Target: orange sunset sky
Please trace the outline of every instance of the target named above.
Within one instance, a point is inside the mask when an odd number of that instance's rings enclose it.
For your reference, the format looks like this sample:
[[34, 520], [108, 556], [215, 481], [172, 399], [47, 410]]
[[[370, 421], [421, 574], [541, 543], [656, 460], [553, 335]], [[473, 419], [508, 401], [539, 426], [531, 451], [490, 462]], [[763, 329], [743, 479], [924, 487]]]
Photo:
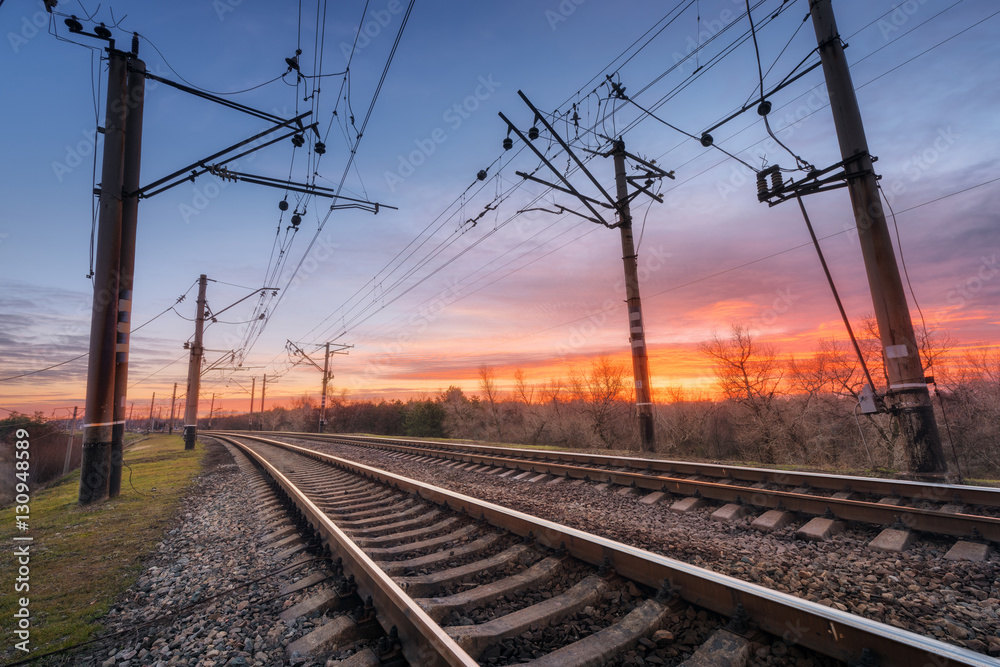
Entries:
[[[774, 141], [756, 112], [760, 76], [743, 1], [701, 0], [699, 14], [687, 3], [594, 3], [522, 2], [452, 6], [416, 5], [394, 50], [405, 17], [381, 6], [362, 16], [363, 3], [339, 3], [327, 19], [322, 62], [312, 37], [299, 39], [295, 15], [243, 2], [220, 16], [211, 4], [185, 1], [170, 6], [125, 1], [125, 30], [141, 32], [140, 54], [151, 71], [217, 92], [237, 92], [231, 99], [285, 118], [310, 110], [328, 147], [324, 155], [283, 140], [229, 166], [235, 170], [336, 189], [352, 198], [381, 203], [380, 209], [330, 208], [331, 200], [204, 175], [140, 202], [128, 400], [146, 414], [154, 391], [158, 409], [168, 412], [174, 382], [183, 396], [199, 274], [208, 275], [208, 305], [213, 314], [267, 286], [205, 327], [206, 359], [200, 414], [207, 415], [213, 393], [216, 411], [245, 411], [267, 375], [266, 407], [320, 394], [320, 372], [294, 354], [290, 341], [320, 362], [323, 342], [354, 346], [333, 358], [334, 390], [355, 399], [433, 396], [453, 384], [477, 394], [479, 366], [494, 366], [500, 387], [510, 388], [517, 367], [535, 384], [566, 378], [606, 354], [630, 366], [619, 233], [588, 221], [579, 199], [518, 175], [558, 178], [514, 133], [511, 151], [500, 145], [509, 132], [500, 111], [524, 134], [537, 121], [517, 92], [522, 91], [613, 193], [613, 160], [598, 156], [611, 137], [623, 137], [628, 150], [675, 173], [652, 186], [665, 201], [636, 197], [633, 215], [652, 382], [661, 400], [667, 387], [711, 394], [715, 377], [698, 345], [739, 322], [784, 356], [808, 357], [824, 339], [847, 337], [796, 203], [770, 207], [757, 201], [753, 169], [773, 164], [794, 168], [793, 152], [821, 169], [841, 160], [821, 68], [813, 69], [769, 97]], [[888, 222], [909, 275], [913, 320], [950, 339], [952, 364], [966, 351], [1000, 343], [1000, 160], [1000, 46], [994, 2], [971, 0], [944, 9], [931, 3], [842, 0], [835, 9], [881, 185], [897, 219]], [[29, 38], [12, 8], [3, 27], [18, 38], [3, 50], [3, 99], [25, 101], [0, 109], [9, 156], [0, 167], [6, 195], [0, 232], [0, 408], [64, 417], [85, 401], [92, 287], [89, 277], [93, 190], [100, 177], [105, 67], [91, 51], [38, 30]], [[146, 95], [141, 181], [149, 183], [262, 130], [268, 123], [162, 85], [150, 85]], [[873, 310], [847, 190], [835, 190], [805, 200], [847, 311], [855, 322]], [[754, 4], [766, 91], [818, 61], [804, 2]], [[533, 145], [589, 198], [602, 196], [543, 127]], [[299, 42], [303, 74], [323, 74], [322, 85], [284, 70]], [[635, 105], [613, 97], [611, 82], [624, 86]], [[706, 149], [696, 138], [711, 127], [716, 147]], [[714, 127], [746, 105], [748, 111]]]

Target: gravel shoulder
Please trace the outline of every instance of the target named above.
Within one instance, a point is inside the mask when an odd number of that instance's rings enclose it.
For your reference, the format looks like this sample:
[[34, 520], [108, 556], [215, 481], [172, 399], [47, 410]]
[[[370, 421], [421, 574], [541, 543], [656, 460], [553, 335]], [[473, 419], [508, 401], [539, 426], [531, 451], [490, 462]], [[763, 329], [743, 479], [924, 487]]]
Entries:
[[[283, 548], [265, 545], [261, 539], [276, 529], [277, 519], [259, 513], [260, 497], [251, 485], [254, 479], [249, 469], [239, 466], [226, 448], [209, 440], [205, 471], [184, 502], [175, 527], [169, 529], [132, 589], [104, 617], [105, 634], [124, 633], [79, 652], [52, 660], [49, 664], [120, 666], [145, 665], [254, 666], [287, 664], [284, 646], [312, 630], [313, 623], [299, 619], [288, 624], [277, 618], [281, 611], [316, 591], [318, 587], [287, 596], [280, 595], [279, 588], [325, 568], [306, 552], [279, 561], [274, 557]], [[307, 659], [296, 662], [301, 665], [324, 664]], [[305, 562], [283, 571], [298, 560]]]

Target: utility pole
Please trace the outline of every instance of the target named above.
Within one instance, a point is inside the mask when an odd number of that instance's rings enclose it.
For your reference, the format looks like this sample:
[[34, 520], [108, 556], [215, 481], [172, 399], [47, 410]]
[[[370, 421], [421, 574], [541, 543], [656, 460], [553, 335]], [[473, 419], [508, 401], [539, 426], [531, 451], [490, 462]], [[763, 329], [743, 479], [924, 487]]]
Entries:
[[172, 399], [171, 404], [170, 419], [168, 429], [168, 434], [172, 434], [174, 424], [175, 416], [176, 392], [178, 383], [174, 383]]
[[[134, 410], [134, 401], [130, 403], [130, 407], [128, 419], [128, 422], [133, 422]], [[125, 425], [128, 426], [128, 423]]]
[[214, 411], [214, 403], [216, 394], [217, 393], [213, 392], [210, 407], [210, 412], [208, 420], [208, 428], [210, 429], [212, 426], [212, 419]]
[[199, 280], [199, 292], [197, 302], [197, 308], [194, 340], [190, 347], [190, 352], [187, 387], [184, 433], [185, 450], [194, 450], [197, 427], [197, 418], [202, 357], [204, 351], [202, 343], [206, 305], [207, 275], [201, 274]]
[[138, 35], [133, 35], [131, 57], [128, 63], [128, 71], [126, 97], [127, 101], [127, 117], [124, 142], [124, 161], [122, 187], [122, 204], [121, 231], [118, 270], [118, 306], [113, 419], [114, 423], [113, 430], [109, 487], [109, 497], [117, 497], [120, 493], [124, 451], [125, 407], [127, 396], [131, 322], [139, 198], [136, 192], [140, 186], [140, 172], [145, 86], [145, 63], [136, 57], [138, 52]]
[[889, 383], [887, 394], [906, 441], [909, 472], [920, 477], [941, 477], [948, 472], [941, 441], [926, 382], [916, 338], [878, 190], [861, 115], [830, 0], [810, 0], [810, 8], [840, 147], [876, 316]]
[[320, 418], [318, 428], [318, 433], [323, 433], [326, 422], [326, 407], [328, 386], [329, 374], [330, 344], [328, 341], [325, 345], [325, 350], [323, 374]]
[[[522, 92], [518, 91], [519, 95], [533, 113], [536, 123], [541, 123], [599, 192], [603, 199], [588, 196], [579, 191], [542, 151], [531, 143], [541, 135], [534, 125], [526, 136], [501, 112], [499, 116], [518, 137], [560, 180], [560, 184], [551, 183], [531, 174], [518, 171], [517, 175], [576, 197], [586, 207], [590, 215], [559, 206], [557, 213], [571, 213], [606, 227], [620, 229], [626, 286], [626, 298], [629, 322], [636, 401], [636, 408], [641, 444], [644, 451], [654, 451], [655, 437], [648, 363], [637, 270], [637, 255], [634, 245], [630, 207], [631, 200], [642, 193], [661, 203], [663, 198], [648, 189], [655, 179], [674, 178], [673, 172], [667, 172], [654, 164], [626, 151], [624, 141], [620, 138], [614, 141], [612, 150], [607, 153], [590, 153], [614, 158], [616, 185], [616, 196], [612, 197], [542, 114]], [[629, 176], [626, 172], [625, 157], [643, 166], [645, 173]], [[600, 208], [616, 210], [618, 220], [613, 225], [603, 218]], [[624, 98], [624, 89], [613, 83], [612, 88], [619, 97]], [[503, 144], [505, 149], [512, 149], [512, 140], [508, 137]], [[629, 184], [635, 188], [635, 192], [629, 195]], [[485, 172], [480, 172], [480, 177], [485, 177]]]
[[[354, 346], [329, 342], [323, 345], [325, 351], [324, 364], [322, 369], [299, 345], [289, 340], [286, 343], [286, 348], [293, 348], [295, 355], [300, 357], [322, 372], [322, 386], [321, 405], [318, 429], [319, 433], [323, 433], [326, 422], [325, 416], [327, 399], [328, 385], [329, 380], [334, 376], [329, 372], [330, 363], [330, 356], [333, 354], [347, 354], [346, 350]], [[331, 345], [336, 346], [336, 349], [331, 350]]]
[[255, 395], [255, 382], [256, 378], [253, 376], [252, 381], [251, 397], [250, 406], [250, 411], [248, 419], [248, 430], [251, 431], [253, 430], [252, 424], [253, 410]]
[[655, 443], [654, 426], [647, 351], [645, 341], [637, 267], [637, 255], [634, 245], [627, 176], [625, 166], [625, 144], [621, 138], [614, 142], [613, 154], [617, 192], [617, 205], [622, 246], [625, 277], [626, 297], [636, 396], [636, 404], [641, 442], [644, 451], [653, 451]]
[[260, 409], [260, 425], [259, 430], [264, 430], [264, 421], [263, 417], [264, 411], [264, 405], [266, 389], [266, 374], [264, 374], [262, 381], [262, 389]]
[[70, 431], [69, 439], [68, 441], [63, 473], [64, 475], [68, 474], [70, 467], [72, 450], [75, 433], [78, 411], [78, 407], [74, 406], [73, 414]]
[[149, 433], [153, 433], [154, 423], [154, 414], [155, 396], [155, 392], [153, 392], [151, 400], [149, 415], [149, 424], [148, 429]]
[[127, 69], [126, 54], [109, 48], [108, 54], [109, 66], [103, 155], [98, 220], [98, 241], [95, 264], [93, 301], [84, 425], [84, 438], [78, 501], [83, 505], [109, 497], [114, 418], [114, 397], [119, 291], [118, 278], [121, 244], [122, 190], [124, 163], [124, 137], [127, 117], [126, 86]]

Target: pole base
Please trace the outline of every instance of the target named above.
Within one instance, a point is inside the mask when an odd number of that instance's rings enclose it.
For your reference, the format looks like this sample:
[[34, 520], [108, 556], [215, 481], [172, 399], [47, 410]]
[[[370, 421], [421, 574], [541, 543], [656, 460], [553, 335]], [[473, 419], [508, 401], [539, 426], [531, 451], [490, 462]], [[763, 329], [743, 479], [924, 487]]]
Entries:
[[80, 504], [87, 504], [103, 500], [108, 498], [111, 464], [110, 453], [111, 455], [112, 442], [99, 442], [97, 443], [84, 443], [82, 455], [80, 484], [78, 500]]
[[112, 440], [109, 459], [110, 469], [108, 496], [110, 498], [114, 498], [120, 495], [123, 464], [124, 442], [124, 424], [114, 424], [112, 431]]
[[183, 437], [185, 445], [185, 450], [192, 450], [195, 448], [196, 430], [196, 426], [190, 425], [184, 426]]

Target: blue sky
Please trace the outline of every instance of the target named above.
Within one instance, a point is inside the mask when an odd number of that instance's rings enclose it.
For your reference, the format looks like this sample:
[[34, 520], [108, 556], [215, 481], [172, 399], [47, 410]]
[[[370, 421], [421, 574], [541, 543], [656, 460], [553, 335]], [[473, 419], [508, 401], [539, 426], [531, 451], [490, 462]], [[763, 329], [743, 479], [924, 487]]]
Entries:
[[[630, 150], [676, 171], [676, 180], [663, 182], [664, 204], [637, 199], [635, 213], [654, 384], [696, 384], [711, 376], [694, 352], [698, 342], [740, 320], [785, 350], [806, 354], [820, 338], [840, 334], [837, 315], [811, 246], [797, 208], [758, 204], [750, 169], [620, 102], [609, 115], [605, 76], [611, 73], [642, 106], [694, 136], [756, 97], [757, 60], [746, 40], [715, 65], [713, 59], [748, 29], [743, 1], [435, 3], [416, 1], [345, 181], [345, 194], [398, 207], [373, 214], [352, 208], [328, 213], [328, 201], [311, 199], [276, 280], [282, 296], [268, 304], [266, 328], [249, 348], [238, 324], [214, 324], [205, 333], [210, 360], [236, 347], [248, 371], [206, 376], [202, 386], [236, 409], [252, 375], [282, 376], [267, 394], [278, 400], [317, 391], [319, 372], [290, 364], [285, 339], [313, 346], [328, 339], [356, 346], [336, 361], [337, 384], [357, 397], [430, 393], [454, 383], [474, 389], [475, 367], [495, 364], [502, 378], [518, 365], [541, 382], [596, 354], [626, 353], [618, 234], [576, 217], [520, 209], [579, 204], [514, 175], [540, 166], [527, 150], [503, 151], [501, 111], [525, 132], [533, 121], [519, 88], [546, 114], [578, 108], [582, 130], [577, 148], [599, 148], [591, 127], [608, 136], [622, 132]], [[996, 341], [1000, 279], [997, 183], [998, 124], [1000, 60], [995, 3], [986, 0], [834, 1], [871, 147], [894, 209], [914, 291], [927, 319], [963, 345]], [[96, 51], [56, 39], [40, 2], [8, 0], [0, 7], [5, 203], [0, 229], [0, 378], [35, 370], [87, 352], [95, 125], [103, 123], [103, 68]], [[280, 190], [205, 177], [141, 201], [133, 323], [140, 324], [165, 310], [204, 273], [210, 276], [209, 303], [217, 311], [263, 285], [276, 239], [286, 239], [287, 212], [278, 231]], [[317, 72], [317, 3], [270, 3], [211, 1], [84, 3], [62, 0], [56, 10], [112, 24], [119, 47], [127, 47], [132, 30], [141, 33], [140, 54], [152, 72], [219, 93], [249, 88], [280, 76], [298, 45], [302, 72]], [[341, 73], [356, 36], [348, 96], [343, 74], [321, 79], [317, 118], [329, 149], [316, 167], [285, 141], [240, 162], [241, 171], [266, 175], [337, 187], [352, 143], [367, 111], [405, 14], [406, 2], [374, 2], [341, 2], [326, 7], [322, 73]], [[267, 123], [161, 85], [150, 85], [146, 100], [141, 181], [147, 183], [264, 129]], [[133, 336], [129, 395], [138, 402], [165, 396], [186, 374], [183, 345], [192, 333], [194, 290], [184, 301]], [[818, 167], [840, 160], [821, 73], [816, 69], [773, 97], [772, 125], [786, 144]], [[808, 206], [823, 244], [849, 313], [858, 318], [872, 309], [845, 191], [809, 197]], [[753, 2], [768, 89], [816, 48], [805, 0], [784, 3]], [[0, 407], [46, 410], [83, 404], [86, 359], [0, 385]], [[791, 164], [791, 156], [770, 142], [753, 109], [713, 132], [718, 144], [751, 164]], [[231, 99], [285, 117], [314, 104], [288, 77]], [[255, 315], [253, 298], [218, 319], [239, 323]], [[611, 188], [610, 160], [594, 157], [588, 168]], [[543, 134], [539, 142], [562, 170], [567, 164]], [[693, 59], [673, 67], [698, 44], [718, 35]], [[576, 130], [564, 115], [555, 125], [575, 138]], [[96, 117], [94, 82], [102, 85]], [[57, 33], [70, 37], [59, 17]]]

